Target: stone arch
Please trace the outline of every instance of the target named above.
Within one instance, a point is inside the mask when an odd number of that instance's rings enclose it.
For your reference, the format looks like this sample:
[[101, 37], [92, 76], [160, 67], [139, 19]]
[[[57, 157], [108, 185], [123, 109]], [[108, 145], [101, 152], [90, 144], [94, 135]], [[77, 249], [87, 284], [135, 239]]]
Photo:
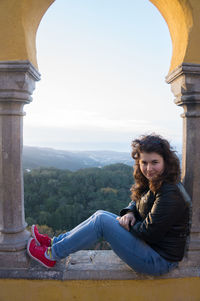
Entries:
[[[28, 60], [37, 68], [36, 48], [36, 35], [38, 27], [43, 16], [50, 6], [55, 0], [32, 0], [28, 1], [24, 0], [16, 1], [12, 0], [8, 1], [4, 0], [0, 2], [0, 38], [3, 43], [1, 44], [0, 59], [1, 61]], [[156, 6], [167, 23], [171, 36], [173, 48], [170, 70], [171, 71], [184, 62], [200, 64], [200, 54], [198, 50], [200, 45], [200, 38], [199, 34], [200, 29], [200, 25], [198, 21], [200, 6], [197, 0], [176, 0], [172, 1], [168, 0], [149, 0]]]
[[157, 8], [160, 12], [165, 20], [168, 26], [172, 40], [173, 50], [171, 61], [170, 71], [185, 61], [188, 48], [188, 44], [190, 32], [193, 25], [193, 19], [191, 6], [189, 1], [185, 1], [177, 0], [173, 1], [167, 0], [150, 0]]
[[38, 27], [43, 16], [49, 7], [55, 0], [28, 0], [30, 1], [22, 0], [17, 1], [13, 0], [8, 1], [4, 0], [0, 2], [0, 36], [1, 42], [0, 61], [29, 60], [37, 69], [36, 46], [36, 35]]
[[[25, 248], [29, 234], [26, 230], [26, 224], [24, 218], [23, 189], [22, 166], [21, 162], [22, 152], [22, 135], [23, 105], [30, 102], [35, 83], [41, 77], [37, 69], [36, 46], [36, 35], [39, 24], [43, 16], [54, 0], [1, 0], [0, 5], [0, 38], [1, 42], [0, 57], [0, 158], [0, 234], [1, 238], [0, 247], [0, 267], [24, 267], [28, 265], [25, 253]], [[164, 18], [168, 26], [172, 40], [173, 50], [169, 75], [166, 80], [171, 83], [173, 92], [176, 98], [175, 103], [184, 107], [183, 122], [183, 180], [187, 189], [193, 200], [193, 216], [191, 234], [189, 262], [187, 266], [195, 267], [200, 264], [200, 210], [199, 201], [200, 189], [199, 184], [200, 172], [199, 168], [200, 156], [199, 148], [200, 144], [199, 130], [200, 126], [200, 26], [199, 18], [200, 12], [200, 0], [149, 0], [156, 6]]]

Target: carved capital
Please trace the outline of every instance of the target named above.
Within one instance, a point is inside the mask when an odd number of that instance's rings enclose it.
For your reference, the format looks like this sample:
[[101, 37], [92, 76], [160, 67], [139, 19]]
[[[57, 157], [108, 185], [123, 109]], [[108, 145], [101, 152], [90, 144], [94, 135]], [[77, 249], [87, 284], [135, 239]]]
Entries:
[[175, 103], [180, 106], [188, 106], [187, 113], [188, 117], [199, 117], [200, 115], [200, 65], [198, 64], [194, 64], [184, 63], [178, 67], [169, 74], [166, 78], [166, 82], [171, 84], [171, 89], [175, 97]]
[[35, 68], [29, 61], [1, 61], [0, 64], [0, 102], [21, 102], [25, 104], [30, 102], [32, 100], [31, 96], [33, 91], [35, 88], [35, 82], [40, 80], [40, 74]]

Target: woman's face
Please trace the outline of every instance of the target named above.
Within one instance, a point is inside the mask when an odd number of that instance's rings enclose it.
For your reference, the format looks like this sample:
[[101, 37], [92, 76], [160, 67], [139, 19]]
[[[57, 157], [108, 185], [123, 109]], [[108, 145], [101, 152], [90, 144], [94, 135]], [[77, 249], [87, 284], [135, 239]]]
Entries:
[[143, 175], [149, 180], [151, 180], [156, 177], [162, 174], [164, 171], [165, 166], [164, 165], [164, 160], [162, 156], [157, 153], [153, 152], [149, 153], [142, 152], [140, 155], [139, 163], [140, 169]]

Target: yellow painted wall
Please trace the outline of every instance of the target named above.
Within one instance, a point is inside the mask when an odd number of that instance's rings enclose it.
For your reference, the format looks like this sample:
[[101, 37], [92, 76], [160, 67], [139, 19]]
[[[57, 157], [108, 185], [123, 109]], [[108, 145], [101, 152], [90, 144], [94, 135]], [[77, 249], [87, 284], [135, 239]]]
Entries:
[[[36, 51], [36, 33], [41, 19], [48, 8], [55, 0], [0, 0], [0, 61], [13, 60], [28, 60], [31, 62], [37, 67]], [[156, 6], [166, 21], [171, 35], [173, 47], [173, 51], [170, 69], [171, 71], [183, 62], [196, 63], [200, 64], [200, 0], [149, 0]]]
[[48, 8], [55, 0], [1, 0], [0, 5], [0, 61], [21, 60], [28, 60], [34, 64], [37, 68], [36, 49], [36, 34], [38, 26], [42, 17]]
[[188, 1], [178, 0], [150, 0], [158, 9], [163, 16], [168, 26], [170, 33], [172, 41], [173, 50], [171, 62], [170, 70], [172, 70], [183, 62], [186, 53], [188, 42], [189, 37], [189, 33], [193, 25], [193, 20], [191, 8]]
[[185, 278], [183, 279], [143, 280], [104, 280], [66, 281], [40, 280], [16, 280], [0, 279], [0, 301], [42, 301], [46, 300], [51, 301], [104, 301], [128, 301], [126, 300], [135, 301], [200, 301], [200, 278]]
[[190, 0], [193, 18], [193, 24], [196, 26], [192, 26], [192, 27], [189, 33], [189, 37], [187, 50], [183, 61], [188, 62], [196, 63], [200, 64], [200, 1], [198, 0]]
[[165, 19], [169, 29], [172, 41], [173, 50], [171, 62], [170, 71], [174, 69], [178, 66], [184, 62], [200, 64], [200, 14], [200, 1], [198, 0], [149, 0], [156, 6]]

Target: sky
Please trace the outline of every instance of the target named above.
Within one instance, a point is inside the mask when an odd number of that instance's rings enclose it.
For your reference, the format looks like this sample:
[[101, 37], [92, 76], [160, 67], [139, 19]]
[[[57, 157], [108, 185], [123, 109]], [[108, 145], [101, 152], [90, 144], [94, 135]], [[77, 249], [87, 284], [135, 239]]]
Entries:
[[180, 115], [183, 110], [174, 104], [174, 97], [170, 89], [170, 85], [165, 82], [165, 78], [169, 71], [172, 49], [171, 39], [167, 25], [157, 9], [147, 0], [56, 0], [50, 7], [41, 21], [37, 34], [37, 53], [38, 67], [41, 74], [41, 80], [36, 83], [36, 88], [33, 94], [33, 101], [24, 107], [26, 114], [24, 121], [24, 145], [46, 147], [69, 150], [99, 150], [130, 151], [132, 140], [143, 134], [157, 133], [168, 139], [177, 150], [181, 151], [182, 135], [182, 119]]

